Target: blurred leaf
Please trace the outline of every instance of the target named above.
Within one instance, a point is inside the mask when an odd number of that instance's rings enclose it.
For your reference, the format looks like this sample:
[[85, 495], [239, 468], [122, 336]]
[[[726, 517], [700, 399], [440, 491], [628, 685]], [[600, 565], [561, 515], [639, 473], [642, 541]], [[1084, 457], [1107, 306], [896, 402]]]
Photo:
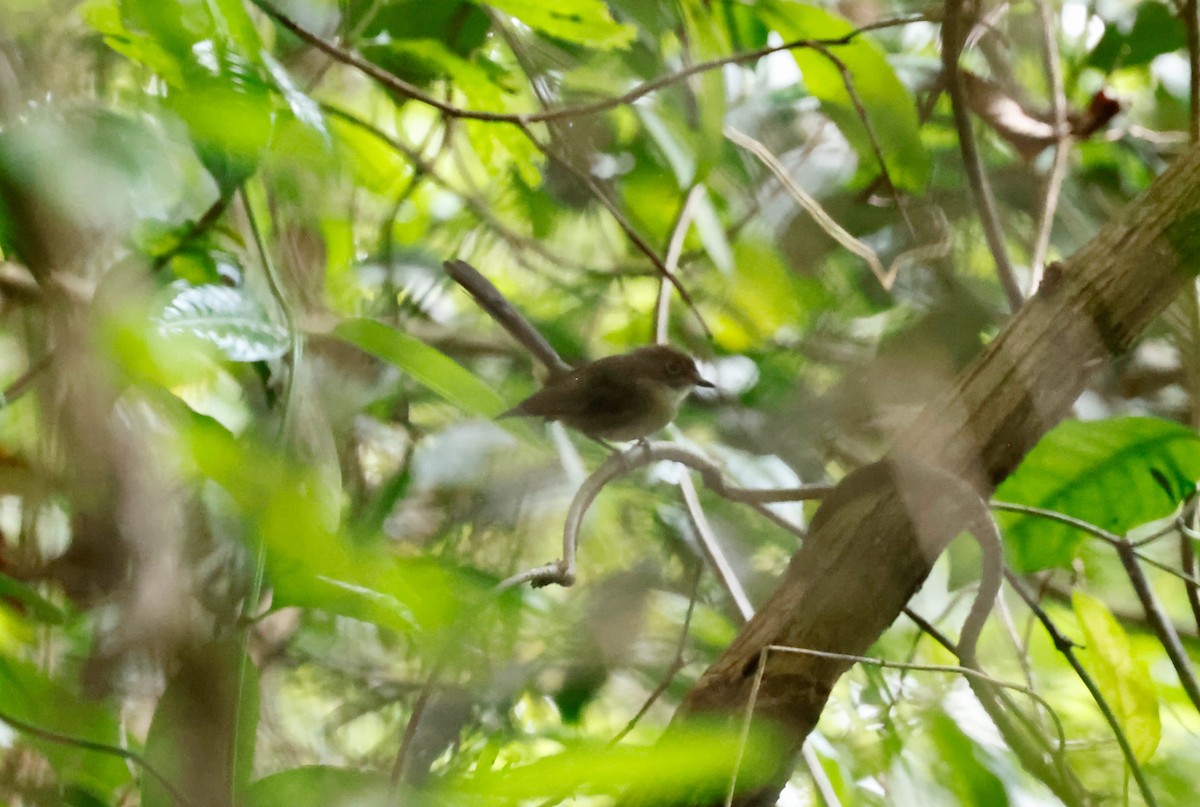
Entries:
[[588, 794], [614, 794], [629, 789], [647, 803], [676, 803], [686, 798], [688, 803], [702, 803], [724, 796], [735, 768], [739, 792], [749, 791], [764, 783], [778, 764], [778, 747], [766, 731], [752, 731], [740, 764], [737, 768], [741, 728], [736, 725], [723, 729], [690, 724], [674, 726], [667, 740], [648, 747], [582, 745], [532, 763], [500, 770], [482, 771], [446, 781], [447, 795], [462, 794], [484, 798], [488, 804], [509, 804], [535, 799], [558, 798]]
[[506, 14], [510, 14], [530, 27], [552, 37], [602, 50], [625, 47], [636, 35], [634, 26], [615, 23], [603, 0], [490, 0], [489, 5]]
[[[1200, 438], [1193, 430], [1166, 420], [1128, 417], [1101, 421], [1064, 421], [1043, 438], [994, 495], [997, 500], [1034, 506], [1067, 514], [1119, 535], [1134, 527], [1168, 515], [1184, 498], [1192, 494], [1200, 477]], [[1000, 519], [1012, 563], [1020, 573], [1055, 567], [1068, 568], [1085, 535], [1072, 527], [1036, 517], [1001, 512]]]
[[980, 758], [983, 754], [981, 748], [959, 726], [948, 714], [934, 711], [923, 724], [936, 748], [935, 763], [939, 772], [938, 781], [959, 798], [959, 803], [1001, 807], [1009, 804], [1004, 784], [998, 776], [986, 766]]
[[62, 624], [65, 619], [65, 615], [61, 609], [42, 596], [33, 588], [5, 574], [0, 573], [0, 597], [10, 598], [27, 606], [34, 617], [41, 622], [51, 624]]
[[269, 144], [274, 126], [275, 102], [268, 85], [259, 74], [255, 66], [236, 53], [210, 50], [198, 55], [198, 61], [186, 72], [186, 81], [167, 95], [166, 103], [187, 125], [198, 155], [224, 194], [230, 193], [255, 171]]
[[694, 224], [705, 250], [719, 271], [727, 275], [734, 267], [734, 256], [723, 225], [713, 203], [711, 194], [708, 188], [703, 188], [695, 206]]
[[394, 803], [389, 778], [384, 774], [376, 771], [348, 769], [314, 765], [286, 770], [266, 777], [255, 782], [248, 792], [247, 807], [383, 807]]
[[[208, 793], [212, 803], [225, 802], [230, 795], [243, 793], [248, 785], [252, 771], [259, 714], [259, 685], [257, 671], [252, 662], [231, 642], [220, 642], [187, 653], [159, 701], [146, 738], [146, 758], [160, 774], [181, 791], [195, 797]], [[176, 799], [155, 777], [145, 776], [142, 781], [142, 807], [179, 807]]]
[[416, 381], [468, 413], [485, 418], [495, 417], [507, 408], [499, 396], [468, 371], [435, 349], [402, 332], [372, 320], [357, 319], [346, 321], [338, 325], [334, 332], [337, 337], [397, 367], [408, 374]]
[[[0, 656], [0, 712], [44, 729], [88, 741], [119, 747], [122, 743], [116, 716], [101, 704], [85, 701], [32, 666], [16, 659]], [[108, 802], [116, 789], [127, 786], [132, 778], [124, 760], [114, 755], [85, 749], [77, 745], [46, 741], [29, 734], [17, 734], [21, 742], [37, 750], [51, 764], [60, 781], [84, 788]]]
[[323, 114], [318, 103], [295, 86], [287, 70], [268, 54], [262, 54], [263, 62], [275, 85], [279, 89], [295, 119], [319, 134], [327, 145], [331, 139], [326, 127]]
[[193, 414], [184, 455], [193, 458], [197, 471], [218, 483], [232, 498], [249, 524], [248, 533], [261, 539], [266, 558], [266, 575], [273, 592], [272, 607], [301, 606], [346, 616], [405, 634], [420, 632], [435, 635], [477, 607], [481, 599], [490, 601], [495, 581], [459, 568], [449, 561], [392, 555], [378, 543], [354, 542], [339, 532], [340, 513], [332, 510], [313, 469], [295, 465], [247, 440], [239, 440], [210, 418]]
[[426, 0], [394, 0], [382, 6], [378, 3], [360, 3], [350, 9], [347, 21], [351, 30], [360, 24], [363, 12], [373, 13], [369, 23], [362, 30], [363, 38], [373, 40], [385, 38], [394, 42], [401, 40], [433, 40], [441, 43], [459, 56], [465, 57], [484, 44], [491, 26], [490, 16], [483, 8], [464, 0], [440, 0], [436, 3], [430, 3]]
[[286, 330], [270, 321], [265, 311], [243, 289], [214, 284], [193, 286], [176, 283], [171, 287], [178, 290], [156, 319], [159, 331], [166, 336], [188, 334], [213, 344], [229, 359], [240, 362], [253, 362], [278, 358], [288, 351], [291, 344]]
[[1137, 67], [1147, 65], [1157, 56], [1185, 48], [1187, 44], [1186, 28], [1180, 18], [1165, 4], [1157, 2], [1142, 2], [1137, 4], [1134, 11], [1120, 20], [1107, 24], [1102, 35], [1087, 57], [1086, 64], [1103, 72], [1109, 72], [1122, 67]]
[[828, 304], [828, 295], [816, 282], [795, 275], [783, 264], [777, 252], [766, 244], [743, 238], [735, 244], [733, 259], [734, 270], [724, 287], [726, 299], [719, 318], [713, 323], [716, 342], [727, 352], [738, 353], [759, 347], [767, 340], [773, 339], [782, 328], [802, 328], [813, 310], [819, 310]]
[[[910, 92], [899, 80], [879, 48], [866, 36], [859, 36], [847, 45], [831, 48], [831, 52], [845, 65], [877, 138], [893, 182], [898, 189], [920, 192], [928, 182], [931, 170], [929, 156], [920, 139], [916, 104]], [[820, 100], [824, 109], [854, 147], [860, 158], [860, 175], [874, 176], [878, 169], [878, 159], [837, 67], [827, 58], [813, 49], [801, 48], [791, 51], [802, 72], [805, 87]], [[797, 3], [769, 0], [760, 6], [764, 19], [787, 41], [803, 38], [826, 39], [841, 37], [855, 30], [855, 26], [846, 19], [820, 8]]]
[[1108, 609], [1100, 600], [1076, 590], [1072, 594], [1072, 603], [1084, 635], [1085, 647], [1080, 654], [1085, 660], [1103, 696], [1115, 713], [1137, 760], [1143, 763], [1152, 757], [1159, 744], [1162, 730], [1156, 689], [1147, 662], [1134, 652], [1127, 635]]

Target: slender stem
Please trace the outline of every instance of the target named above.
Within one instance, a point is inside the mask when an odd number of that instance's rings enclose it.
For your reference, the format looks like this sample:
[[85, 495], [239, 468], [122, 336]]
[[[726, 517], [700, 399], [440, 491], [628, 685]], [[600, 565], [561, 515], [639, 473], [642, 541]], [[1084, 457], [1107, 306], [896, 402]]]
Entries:
[[1005, 572], [1008, 582], [1024, 601], [1050, 636], [1057, 650], [1062, 654], [1091, 695], [1111, 729], [1144, 800], [1152, 807], [1156, 807], [1157, 801], [1146, 777], [1115, 714], [1093, 679], [1084, 668], [1074, 652], [1074, 644], [1062, 634], [1015, 574]]
[[1190, 661], [1170, 620], [1163, 610], [1140, 566], [1132, 545], [1127, 541], [1121, 541], [1117, 547], [1117, 553], [1144, 610], [1149, 624], [1165, 650], [1175, 669], [1184, 690], [1196, 709], [1200, 712], [1200, 687]]
[[924, 14], [915, 14], [882, 20], [859, 28], [842, 36], [826, 39], [799, 39], [777, 45], [691, 64], [682, 69], [645, 82], [619, 96], [577, 105], [554, 108], [532, 113], [509, 113], [464, 109], [430, 95], [414, 85], [400, 79], [371, 62], [327, 41], [305, 29], [266, 0], [253, 0], [254, 4], [277, 23], [300, 39], [338, 61], [361, 71], [396, 93], [432, 107], [451, 117], [472, 120], [521, 124], [558, 120], [594, 114], [628, 104], [659, 89], [678, 83], [694, 75], [731, 65], [755, 61], [773, 53], [801, 48], [846, 46], [866, 32], [926, 21], [930, 18]]
[[637, 230], [630, 221], [589, 172], [579, 168], [570, 158], [557, 152], [547, 143], [542, 142], [527, 124], [520, 121], [517, 125], [535, 147], [562, 165], [589, 189], [595, 197], [609, 213], [626, 236], [650, 261], [663, 279], [669, 282], [678, 292], [681, 298], [692, 310], [697, 321], [707, 337], [711, 338], [712, 333], [700, 313], [692, 296], [653, 248]]
[[656, 687], [645, 700], [639, 710], [627, 723], [623, 729], [609, 741], [608, 748], [616, 745], [633, 730], [657, 700], [666, 690], [674, 678], [685, 665], [684, 656], [691, 623], [699, 593], [699, 586], [704, 566], [696, 562], [692, 577], [687, 608], [676, 646], [673, 659]]
[[162, 773], [156, 768], [141, 754], [116, 745], [86, 739], [50, 730], [25, 721], [0, 711], [0, 721], [8, 725], [15, 730], [47, 742], [75, 747], [99, 753], [115, 756], [133, 763], [141, 768], [167, 790], [174, 799], [186, 807], [192, 807], [194, 803]]
[[983, 163], [974, 135], [965, 92], [958, 64], [965, 37], [963, 29], [963, 0], [946, 0], [942, 31], [943, 43], [942, 52], [943, 66], [967, 179], [980, 219], [989, 248], [995, 261], [1000, 282], [1012, 312], [1018, 310], [1023, 303], [1023, 297], [1009, 258], [995, 200], [985, 174]]
[[1030, 295], [1036, 292], [1043, 276], [1045, 259], [1047, 254], [1062, 185], [1070, 155], [1072, 143], [1069, 133], [1067, 115], [1067, 104], [1061, 67], [1054, 16], [1048, 0], [1035, 0], [1040, 13], [1042, 30], [1044, 67], [1049, 80], [1055, 132], [1054, 159], [1047, 179], [1034, 242], [1031, 261]]

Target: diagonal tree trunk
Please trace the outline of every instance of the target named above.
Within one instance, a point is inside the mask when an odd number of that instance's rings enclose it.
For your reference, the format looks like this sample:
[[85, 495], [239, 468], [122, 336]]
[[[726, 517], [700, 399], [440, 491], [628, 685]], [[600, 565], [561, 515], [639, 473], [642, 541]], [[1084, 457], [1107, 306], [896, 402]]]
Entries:
[[[1200, 263], [1200, 147], [1190, 151], [1072, 258], [1049, 267], [1043, 286], [976, 361], [963, 372], [949, 395], [927, 406], [883, 462], [848, 476], [818, 510], [805, 544], [796, 553], [773, 595], [690, 691], [676, 717], [699, 714], [740, 715], [747, 704], [762, 649], [771, 643], [848, 654], [863, 654], [896, 617], [925, 579], [939, 554], [964, 525], [965, 511], [923, 468], [960, 477], [986, 498], [1016, 467], [1037, 441], [1068, 412], [1096, 362], [1128, 349], [1138, 335], [1195, 275]], [[816, 723], [836, 680], [850, 665], [846, 662], [793, 654], [769, 655], [756, 702], [756, 713], [782, 728], [792, 760]], [[773, 805], [783, 780], [761, 791], [740, 795], [736, 805]]]

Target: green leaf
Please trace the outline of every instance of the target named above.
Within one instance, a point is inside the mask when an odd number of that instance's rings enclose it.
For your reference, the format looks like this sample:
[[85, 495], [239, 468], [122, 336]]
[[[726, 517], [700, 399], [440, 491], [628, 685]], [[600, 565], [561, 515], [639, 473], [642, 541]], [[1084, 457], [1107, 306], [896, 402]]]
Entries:
[[[10, 658], [0, 657], [0, 712], [41, 728], [84, 740], [118, 747], [122, 746], [116, 716], [101, 704], [86, 701], [48, 677], [32, 665]], [[62, 782], [75, 784], [102, 798], [108, 804], [115, 789], [128, 785], [132, 776], [124, 761], [116, 755], [85, 749], [76, 744], [57, 743], [39, 739], [31, 734], [19, 734], [21, 742], [37, 750], [50, 764]]]
[[514, 16], [530, 27], [552, 37], [600, 50], [622, 48], [634, 39], [636, 32], [632, 25], [616, 24], [603, 0], [490, 0], [489, 5], [504, 13]]
[[[146, 758], [161, 775], [184, 793], [228, 796], [242, 793], [248, 785], [252, 770], [260, 701], [257, 669], [233, 642], [219, 642], [187, 654], [159, 701], [146, 738]], [[141, 804], [145, 807], [178, 807], [178, 803], [169, 790], [155, 777], [147, 776], [143, 779]]]
[[1072, 603], [1084, 635], [1085, 647], [1080, 654], [1089, 668], [1103, 696], [1115, 713], [1137, 760], [1143, 763], [1152, 757], [1161, 739], [1161, 725], [1157, 696], [1148, 664], [1134, 652], [1128, 636], [1106, 606], [1099, 600], [1076, 590], [1072, 595]]
[[483, 598], [490, 598], [495, 581], [438, 560], [392, 555], [376, 542], [368, 546], [350, 539], [339, 530], [339, 515], [312, 469], [298, 466], [244, 438], [239, 439], [210, 418], [193, 414], [181, 454], [195, 462], [195, 471], [222, 486], [248, 524], [246, 532], [262, 541], [273, 607], [297, 606], [317, 609], [363, 621], [405, 634], [432, 633], [456, 623]]
[[60, 608], [42, 596], [33, 588], [5, 574], [0, 573], [0, 597], [6, 597], [17, 601], [27, 606], [34, 617], [41, 622], [52, 624], [62, 624], [66, 617]]
[[1000, 807], [1009, 803], [1003, 781], [985, 765], [986, 755], [972, 739], [959, 726], [952, 717], [944, 712], [937, 711], [928, 716], [923, 727], [936, 747], [935, 763], [938, 773], [938, 781], [957, 796], [960, 804], [992, 805]]
[[390, 784], [387, 776], [381, 772], [314, 765], [285, 770], [259, 780], [252, 785], [248, 794], [247, 807], [382, 807], [395, 801], [390, 795]]
[[1158, 2], [1143, 2], [1138, 4], [1133, 15], [1107, 25], [1103, 34], [1087, 58], [1087, 65], [1106, 72], [1122, 67], [1129, 68], [1147, 65], [1157, 56], [1184, 48], [1187, 43], [1186, 29], [1180, 18], [1168, 6]]
[[[1200, 475], [1200, 438], [1193, 430], [1166, 420], [1132, 417], [1090, 422], [1067, 421], [1054, 428], [1034, 448], [1010, 478], [994, 494], [997, 500], [1050, 509], [1085, 521], [1119, 535], [1136, 526], [1168, 515], [1195, 487]], [[1085, 534], [1072, 527], [1032, 516], [1002, 513], [1000, 519], [1012, 563], [1019, 572], [1069, 566]]]
[[[922, 190], [929, 179], [931, 166], [928, 154], [920, 139], [916, 103], [905, 85], [901, 83], [880, 49], [865, 36], [858, 36], [850, 44], [831, 47], [831, 52], [845, 65], [880, 145], [892, 180], [899, 189], [916, 192]], [[839, 70], [829, 59], [813, 49], [797, 48], [792, 53], [802, 72], [805, 87], [821, 101], [824, 111], [836, 123], [860, 157], [860, 175], [865, 172], [872, 176], [878, 171], [878, 159]], [[764, 19], [787, 41], [803, 38], [828, 39], [841, 37], [855, 30], [855, 26], [844, 18], [820, 8], [797, 3], [769, 0], [760, 6]]]
[[377, 322], [364, 319], [353, 319], [339, 324], [333, 332], [337, 337], [399, 368], [419, 383], [470, 414], [492, 419], [507, 408], [499, 396], [468, 371], [437, 350], [402, 332]]
[[289, 350], [290, 341], [286, 330], [271, 322], [263, 308], [242, 289], [215, 284], [192, 286], [176, 283], [171, 287], [178, 290], [155, 320], [159, 331], [166, 336], [190, 335], [214, 345], [232, 361], [253, 362], [278, 358]]
[[765, 731], [752, 731], [739, 765], [738, 752], [740, 742], [738, 726], [729, 723], [719, 727], [695, 723], [673, 726], [671, 740], [649, 747], [581, 745], [531, 763], [449, 779], [445, 784], [450, 793], [478, 797], [488, 805], [525, 803], [529, 800], [610, 793], [631, 789], [647, 804], [670, 803], [706, 803], [722, 799], [736, 765], [740, 793], [764, 783], [778, 763], [779, 747]]

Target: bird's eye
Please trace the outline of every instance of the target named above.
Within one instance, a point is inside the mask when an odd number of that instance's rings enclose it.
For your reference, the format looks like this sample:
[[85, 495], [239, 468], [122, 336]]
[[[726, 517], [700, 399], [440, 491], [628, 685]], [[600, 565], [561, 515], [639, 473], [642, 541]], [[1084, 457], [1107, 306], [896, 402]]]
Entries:
[[681, 377], [687, 375], [687, 367], [685, 363], [681, 361], [674, 361], [669, 364], [667, 370], [670, 375], [676, 377]]

